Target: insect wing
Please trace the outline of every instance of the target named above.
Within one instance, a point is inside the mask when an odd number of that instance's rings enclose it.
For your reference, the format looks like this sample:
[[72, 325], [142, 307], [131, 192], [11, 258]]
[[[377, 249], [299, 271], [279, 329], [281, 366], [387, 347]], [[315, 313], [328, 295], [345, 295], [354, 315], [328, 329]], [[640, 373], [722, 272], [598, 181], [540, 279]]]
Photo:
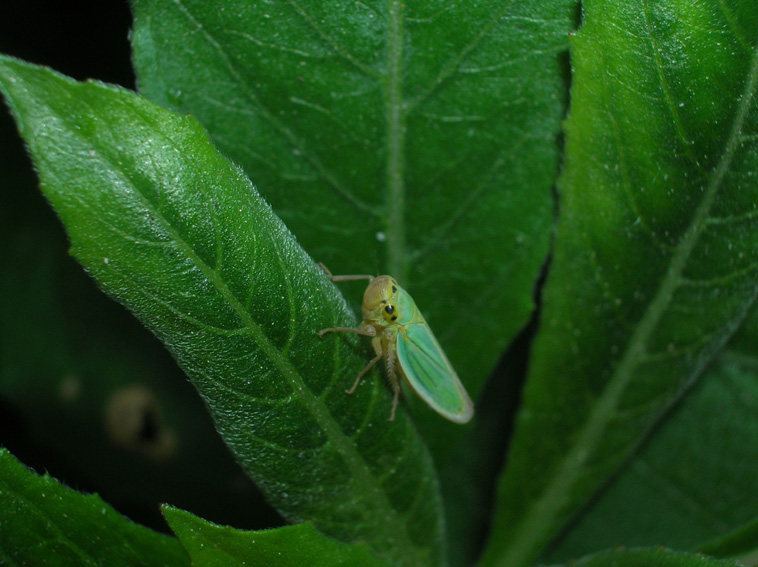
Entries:
[[466, 423], [473, 417], [473, 405], [466, 391], [426, 322], [420, 317], [420, 321], [404, 325], [404, 330], [397, 334], [397, 354], [399, 363], [409, 385], [424, 401], [442, 416], [456, 423]]

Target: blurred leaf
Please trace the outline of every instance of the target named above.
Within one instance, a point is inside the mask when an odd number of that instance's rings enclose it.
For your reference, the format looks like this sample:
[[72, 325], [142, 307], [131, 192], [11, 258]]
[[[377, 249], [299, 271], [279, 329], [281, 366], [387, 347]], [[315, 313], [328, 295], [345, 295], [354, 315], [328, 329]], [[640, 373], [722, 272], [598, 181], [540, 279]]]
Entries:
[[592, 555], [570, 564], [573, 567], [648, 567], [653, 565], [657, 567], [738, 567], [739, 563], [732, 561], [725, 561], [707, 558], [697, 554], [678, 552], [658, 547], [656, 548], [630, 549], [619, 549], [607, 551]]
[[0, 565], [32, 565], [40, 567], [66, 565], [102, 565], [131, 567], [135, 565], [163, 567], [170, 566], [189, 566], [189, 561], [178, 541], [173, 538], [159, 534], [133, 523], [116, 512], [96, 495], [84, 495], [62, 485], [48, 475], [39, 476], [22, 465], [5, 449], [0, 448]]
[[755, 477], [758, 441], [758, 374], [728, 359], [728, 353], [724, 353], [717, 364], [708, 371], [698, 386], [629, 465], [561, 543], [553, 559], [566, 558], [618, 544], [633, 545], [663, 544], [673, 547], [687, 549], [741, 525], [753, 517], [758, 506]]
[[745, 565], [752, 566], [758, 565], [758, 516], [751, 521], [723, 536], [705, 543], [699, 547], [698, 551], [713, 556], [735, 558]]
[[[533, 284], [547, 254], [553, 216], [552, 188], [557, 169], [560, 122], [565, 112], [567, 39], [572, 23], [575, 0], [552, 0], [533, 3], [493, 0], [474, 2], [386, 2], [318, 1], [228, 4], [222, 1], [135, 0], [134, 58], [141, 91], [151, 99], [197, 116], [223, 152], [240, 164], [309, 253], [337, 274], [386, 272], [396, 276], [415, 299], [474, 398], [501, 353], [531, 315]], [[415, 419], [436, 455], [444, 455], [464, 431], [416, 403]], [[359, 308], [362, 289], [358, 284], [344, 291]]]
[[162, 510], [166, 520], [179, 538], [191, 559], [194, 567], [227, 567], [251, 565], [259, 565], [269, 567], [322, 567], [345, 566], [379, 567], [388, 565], [373, 554], [365, 543], [345, 544], [327, 537], [318, 532], [310, 522], [270, 530], [254, 531], [242, 531], [226, 526], [219, 526], [208, 522], [192, 514], [173, 507], [164, 506]]
[[349, 397], [344, 394], [345, 376], [354, 376], [364, 363], [351, 342], [340, 336], [320, 340], [315, 332], [324, 327], [357, 323], [334, 286], [307, 256], [237, 167], [221, 156], [192, 117], [172, 113], [129, 92], [95, 83], [79, 84], [46, 70], [3, 57], [0, 61], [0, 83], [39, 171], [42, 188], [66, 226], [74, 255], [106, 291], [129, 308], [165, 342], [206, 401], [221, 434], [242, 465], [281, 513], [293, 521], [309, 519], [323, 532], [343, 541], [365, 540], [373, 550], [398, 565], [430, 565], [439, 562], [441, 524], [437, 484], [430, 457], [405, 414], [388, 424], [390, 395], [378, 381]]
[[544, 310], [515, 437], [498, 493], [498, 511], [484, 565], [528, 566], [629, 455], [741, 322], [754, 298], [758, 276], [756, 109], [758, 14], [752, 4], [738, 1], [693, 3], [680, 0], [648, 4], [589, 1], [583, 4], [585, 21], [573, 42], [574, 87], [567, 131], [566, 165], [560, 186], [561, 212], [553, 261], [544, 293]]
[[[583, 514], [550, 556], [550, 561], [562, 561], [594, 551], [619, 545], [635, 546], [662, 545], [679, 549], [700, 549], [711, 556], [716, 554], [711, 546], [703, 548], [702, 543], [740, 528], [755, 517], [758, 509], [758, 489], [755, 464], [758, 460], [758, 366], [753, 347], [746, 351], [740, 349], [740, 343], [745, 342], [744, 331], [753, 328], [758, 320], [758, 311], [754, 308], [741, 333], [722, 351], [694, 389], [675, 410], [669, 418], [588, 511]], [[741, 546], [758, 549], [758, 534], [754, 529], [752, 542], [742, 533]], [[753, 334], [752, 345], [758, 343], [758, 334]]]

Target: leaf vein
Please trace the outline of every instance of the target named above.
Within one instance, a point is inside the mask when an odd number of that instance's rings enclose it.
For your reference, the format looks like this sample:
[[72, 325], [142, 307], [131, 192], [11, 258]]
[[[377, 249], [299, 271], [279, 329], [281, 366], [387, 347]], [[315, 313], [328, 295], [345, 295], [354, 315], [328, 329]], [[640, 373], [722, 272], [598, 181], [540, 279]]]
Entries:
[[315, 17], [296, 0], [289, 0], [290, 4], [329, 47], [347, 61], [368, 76], [377, 79], [381, 77], [376, 70], [362, 62], [345, 48], [340, 45], [332, 36], [328, 34]]
[[[304, 139], [298, 136], [271, 112], [260, 100], [255, 91], [236, 67], [221, 45], [190, 12], [181, 0], [172, 0], [180, 11], [188, 20], [197, 26], [212, 48], [223, 62], [227, 70], [237, 83], [243, 88], [248, 99], [258, 110], [261, 117], [288, 143], [305, 157], [334, 191], [358, 210], [373, 216], [374, 208], [360, 200], [346, 189], [333, 173], [326, 167], [308, 147]], [[240, 109], [239, 113], [248, 114], [252, 111]]]

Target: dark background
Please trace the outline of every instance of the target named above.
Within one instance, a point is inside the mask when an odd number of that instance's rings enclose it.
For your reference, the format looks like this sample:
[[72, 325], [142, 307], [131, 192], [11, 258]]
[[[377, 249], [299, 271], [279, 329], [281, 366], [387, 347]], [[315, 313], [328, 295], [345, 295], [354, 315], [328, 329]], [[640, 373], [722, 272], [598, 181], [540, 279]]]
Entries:
[[[66, 234], [39, 190], [36, 175], [5, 104], [0, 107], [0, 312], [0, 444], [37, 472], [45, 472], [83, 492], [95, 492], [122, 513], [143, 524], [167, 532], [157, 506], [164, 501], [212, 521], [250, 529], [277, 527], [282, 521], [243, 474], [221, 442], [199, 397], [165, 350], [127, 311], [104, 296], [69, 254]], [[129, 40], [132, 18], [128, 1], [41, 2], [7, 0], [0, 2], [0, 52], [49, 68], [78, 80], [95, 79], [135, 89]], [[138, 421], [131, 438], [117, 442], [107, 431], [108, 402], [136, 383], [147, 395], [132, 403]], [[80, 391], [76, 403], [62, 403], [61, 385], [72, 368]], [[168, 457], [160, 453], [160, 441], [169, 430], [178, 448]]]

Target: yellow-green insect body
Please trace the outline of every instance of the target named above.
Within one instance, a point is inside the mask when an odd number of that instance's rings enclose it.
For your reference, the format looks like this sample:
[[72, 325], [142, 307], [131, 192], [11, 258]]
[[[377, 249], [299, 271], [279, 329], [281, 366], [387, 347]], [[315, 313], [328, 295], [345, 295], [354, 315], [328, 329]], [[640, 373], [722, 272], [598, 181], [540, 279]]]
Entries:
[[391, 276], [329, 276], [335, 281], [370, 279], [363, 298], [362, 309], [363, 320], [358, 329], [342, 327], [325, 329], [319, 332], [320, 337], [329, 332], [351, 332], [372, 337], [372, 343], [376, 356], [360, 373], [352, 387], [347, 393], [353, 393], [363, 375], [381, 358], [385, 358], [389, 380], [394, 396], [390, 420], [394, 419], [400, 391], [399, 375], [413, 391], [442, 416], [457, 423], [466, 423], [473, 417], [473, 404], [450, 363], [412, 298]]

